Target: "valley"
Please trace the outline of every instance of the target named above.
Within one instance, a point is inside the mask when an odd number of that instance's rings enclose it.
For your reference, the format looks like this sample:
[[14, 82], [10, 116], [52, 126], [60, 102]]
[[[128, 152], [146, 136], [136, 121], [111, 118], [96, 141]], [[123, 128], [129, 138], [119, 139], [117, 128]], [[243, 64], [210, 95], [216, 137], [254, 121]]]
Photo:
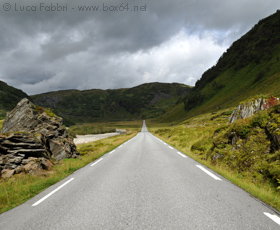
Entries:
[[[82, 159], [64, 159], [60, 161], [54, 161], [54, 169], [41, 175], [19, 174], [12, 177], [1, 179], [0, 200], [0, 212], [4, 212], [26, 201], [40, 192], [103, 156], [107, 156], [131, 139], [136, 137], [138, 147], [131, 147], [134, 158], [130, 158], [130, 149], [125, 151], [128, 158], [138, 170], [139, 174], [129, 178], [132, 182], [137, 179], [139, 183], [145, 183], [138, 178], [141, 173], [137, 163], [144, 169], [146, 164], [140, 164], [142, 159], [151, 160], [158, 163], [152, 167], [175, 162], [174, 158], [169, 158], [169, 153], [164, 152], [162, 156], [165, 160], [160, 160], [161, 151], [152, 151], [163, 146], [154, 143], [153, 135], [159, 139], [182, 156], [194, 159], [198, 163], [206, 166], [226, 179], [248, 192], [259, 201], [264, 202], [270, 210], [279, 215], [280, 209], [280, 200], [279, 196], [280, 184], [280, 73], [280, 10], [274, 14], [261, 20], [247, 33], [231, 45], [214, 66], [205, 71], [194, 87], [179, 83], [147, 83], [130, 88], [101, 90], [102, 89], [82, 90], [64, 90], [33, 95], [29, 95], [0, 81], [0, 108], [1, 128], [7, 112], [11, 111], [22, 98], [29, 98], [36, 106], [35, 112], [48, 113], [51, 121], [56, 115], [63, 118], [64, 126], [70, 139], [80, 135], [110, 133], [120, 129], [125, 129], [127, 133], [88, 143], [77, 144], [77, 149]], [[177, 175], [177, 180], [181, 176], [189, 180], [189, 171], [178, 161], [182, 170]], [[244, 110], [250, 115], [243, 119]], [[115, 166], [119, 158], [114, 156], [116, 161], [111, 164]], [[232, 114], [237, 115], [230, 124]], [[2, 162], [0, 167], [7, 167]], [[145, 179], [149, 177], [143, 173]], [[2, 135], [9, 137], [8, 133]], [[130, 188], [135, 192], [135, 187]], [[126, 159], [123, 153], [122, 159]], [[170, 168], [170, 172], [176, 170]], [[124, 167], [129, 168], [128, 164]]]

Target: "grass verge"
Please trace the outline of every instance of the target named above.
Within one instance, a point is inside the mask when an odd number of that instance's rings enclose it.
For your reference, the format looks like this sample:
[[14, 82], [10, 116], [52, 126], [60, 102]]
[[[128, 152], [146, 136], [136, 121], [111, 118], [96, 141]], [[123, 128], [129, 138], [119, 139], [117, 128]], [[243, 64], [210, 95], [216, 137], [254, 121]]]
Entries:
[[46, 172], [42, 175], [16, 175], [9, 179], [5, 179], [0, 180], [0, 214], [13, 208], [23, 203], [36, 195], [50, 186], [58, 182], [71, 174], [75, 171], [83, 167], [107, 153], [133, 137], [137, 134], [140, 129], [135, 128], [130, 130], [127, 134], [115, 136], [90, 143], [78, 145], [77, 147], [81, 154], [81, 159], [65, 159], [54, 166], [53, 170], [50, 172]]
[[[161, 124], [151, 120], [147, 120], [146, 123], [149, 131], [159, 138], [200, 163], [215, 171], [230, 181], [251, 194], [253, 196], [275, 208], [276, 210], [280, 211], [280, 198], [279, 190], [273, 181], [263, 173], [259, 173], [255, 168], [264, 166], [264, 163], [268, 164], [270, 159], [275, 155], [267, 153], [265, 156], [266, 147], [264, 148], [267, 140], [261, 136], [263, 133], [253, 128], [247, 139], [241, 139], [236, 143], [241, 146], [239, 150], [231, 151], [232, 146], [227, 142], [228, 140], [220, 138], [218, 141], [227, 145], [221, 147], [221, 152], [217, 152], [213, 151], [213, 144], [219, 136], [215, 134], [217, 130], [223, 131], [224, 127], [228, 127], [228, 115], [232, 109], [224, 110], [213, 113], [204, 114], [194, 117], [174, 126], [171, 124]], [[251, 145], [249, 155], [244, 151], [243, 146]], [[252, 155], [251, 147], [255, 147], [256, 156]], [[248, 161], [245, 156], [251, 156], [255, 161]], [[264, 142], [256, 141], [256, 136], [265, 140]], [[259, 144], [255, 146], [251, 143], [256, 143]], [[250, 166], [247, 162], [252, 162]], [[225, 155], [227, 151], [229, 154]], [[256, 157], [259, 155], [263, 157]], [[243, 166], [247, 164], [247, 167]], [[232, 167], [237, 165], [238, 167]], [[233, 159], [229, 157], [234, 157]]]

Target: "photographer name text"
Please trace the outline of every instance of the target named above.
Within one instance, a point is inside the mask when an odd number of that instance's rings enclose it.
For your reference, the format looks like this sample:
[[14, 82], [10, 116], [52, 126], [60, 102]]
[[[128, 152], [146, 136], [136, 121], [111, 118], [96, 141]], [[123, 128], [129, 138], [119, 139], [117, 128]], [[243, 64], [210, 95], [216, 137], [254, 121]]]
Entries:
[[44, 3], [40, 3], [37, 5], [22, 5], [18, 3], [10, 4], [12, 3], [4, 3], [3, 6], [3, 10], [7, 11], [24, 12], [66, 12], [72, 10], [76, 10], [80, 12], [99, 12], [97, 11], [106, 12], [127, 12], [131, 11], [132, 12], [136, 12], [147, 11], [147, 5], [135, 6], [130, 6], [129, 3], [122, 3], [119, 5], [106, 5], [104, 2], [102, 5], [98, 5], [82, 6], [71, 7], [66, 4], [62, 5], [58, 3], [52, 3], [48, 4]]

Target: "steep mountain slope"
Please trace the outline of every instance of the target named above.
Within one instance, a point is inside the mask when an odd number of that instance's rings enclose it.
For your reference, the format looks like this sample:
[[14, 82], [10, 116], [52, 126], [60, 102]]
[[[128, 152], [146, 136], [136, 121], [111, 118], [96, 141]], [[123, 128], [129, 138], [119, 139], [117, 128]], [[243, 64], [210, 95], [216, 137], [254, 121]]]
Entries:
[[247, 33], [231, 45], [227, 51], [221, 56], [216, 65], [209, 69], [202, 75], [201, 79], [197, 81], [195, 86], [187, 96], [183, 99], [184, 105], [180, 104], [163, 117], [164, 120], [169, 120], [173, 117], [179, 117], [184, 118], [205, 112], [212, 111], [222, 107], [228, 107], [235, 106], [241, 101], [256, 95], [272, 95], [276, 96], [280, 94], [280, 13], [279, 9], [276, 13], [262, 20]]
[[136, 87], [124, 89], [108, 90], [103, 90], [95, 89], [82, 91], [74, 90], [69, 90], [52, 92], [31, 96], [34, 103], [40, 106], [52, 108], [56, 114], [63, 117], [75, 121], [73, 122], [86, 121], [91, 121], [103, 119], [130, 119], [155, 117], [165, 112], [169, 107], [174, 105], [180, 97], [185, 96], [190, 91], [191, 87], [182, 84], [174, 83], [147, 83]]
[[27, 94], [20, 90], [8, 85], [4, 82], [0, 81], [0, 116], [1, 118], [5, 117], [6, 112], [12, 110], [17, 104], [20, 100], [26, 97], [26, 98], [30, 98], [29, 97]]

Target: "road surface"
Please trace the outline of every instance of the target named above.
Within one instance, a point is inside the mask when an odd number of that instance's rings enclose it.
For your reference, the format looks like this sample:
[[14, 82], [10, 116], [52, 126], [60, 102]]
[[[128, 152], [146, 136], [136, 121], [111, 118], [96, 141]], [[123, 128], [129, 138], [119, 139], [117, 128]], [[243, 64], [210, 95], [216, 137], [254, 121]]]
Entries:
[[52, 230], [90, 229], [97, 230], [109, 229], [116, 230], [120, 229], [147, 230], [153, 229], [157, 230], [198, 229], [227, 229], [232, 230], [237, 229], [258, 230], [280, 229], [279, 215], [270, 208], [254, 198], [219, 175], [206, 168], [155, 137], [147, 131], [144, 121], [142, 131], [137, 136], [101, 158], [81, 169], [57, 184], [50, 187], [43, 192], [16, 208], [0, 215], [0, 230], [7, 230]]

